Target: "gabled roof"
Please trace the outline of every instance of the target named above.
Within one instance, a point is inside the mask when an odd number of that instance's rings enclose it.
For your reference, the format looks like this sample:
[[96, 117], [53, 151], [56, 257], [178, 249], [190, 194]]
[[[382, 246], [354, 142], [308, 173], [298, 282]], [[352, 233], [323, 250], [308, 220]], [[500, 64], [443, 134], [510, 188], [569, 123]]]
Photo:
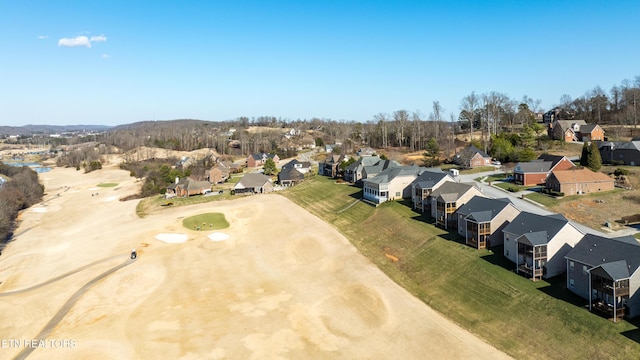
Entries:
[[546, 231], [542, 231], [532, 232], [522, 234], [521, 236], [517, 238], [516, 242], [527, 244], [531, 246], [538, 246], [547, 244], [551, 238]]
[[436, 171], [432, 171], [427, 169], [418, 176], [414, 181], [415, 188], [422, 189], [430, 189], [434, 186], [444, 178], [449, 177], [452, 182], [453, 179], [448, 173], [442, 172], [439, 168], [440, 172]]
[[586, 234], [565, 257], [588, 266], [593, 267], [603, 264], [625, 260], [629, 273], [634, 273], [640, 265], [640, 244], [634, 237], [607, 238], [592, 234]]
[[545, 154], [541, 154], [538, 158], [538, 160], [547, 161], [551, 161], [552, 163], [551, 168], [553, 168], [560, 162], [564, 159], [565, 159], [573, 164], [574, 163], [565, 156], [559, 155]]
[[601, 277], [608, 278], [614, 280], [620, 280], [629, 278], [631, 273], [630, 271], [630, 267], [625, 260], [620, 260], [618, 261], [605, 263], [595, 267], [591, 269], [591, 273]]
[[559, 125], [563, 131], [567, 129], [572, 127], [574, 124], [580, 126], [587, 125], [585, 121], [586, 120], [557, 120], [554, 122], [558, 125], [553, 125], [555, 126]]
[[280, 173], [278, 173], [278, 179], [279, 181], [286, 180], [304, 180], [304, 174], [293, 167], [289, 167], [285, 168], [283, 167]]
[[243, 186], [245, 188], [249, 188], [262, 187], [266, 183], [270, 181], [269, 177], [261, 173], [247, 173], [239, 180], [238, 184]]
[[603, 173], [599, 172], [594, 172], [587, 168], [571, 168], [573, 169], [561, 170], [554, 170], [552, 174], [557, 180], [560, 184], [569, 183], [576, 183], [601, 182], [612, 182], [616, 181]]
[[346, 168], [347, 171], [354, 171], [359, 167], [361, 167], [372, 166], [381, 161], [381, 159], [377, 156], [362, 156], [357, 160]]
[[569, 221], [565, 218], [558, 214], [544, 216], [527, 212], [521, 212], [518, 216], [511, 221], [502, 231], [518, 235], [542, 231], [546, 231], [549, 238], [550, 239], [556, 236], [557, 234]]
[[553, 161], [535, 160], [528, 162], [521, 162], [517, 163], [514, 172], [516, 171], [524, 173], [545, 173], [550, 171], [553, 166]]
[[277, 154], [268, 153], [270, 154], [264, 153], [256, 153], [249, 155], [252, 157], [256, 160], [262, 160], [263, 158], [264, 157], [274, 159], [276, 155]]
[[401, 166], [397, 167], [391, 167], [384, 170], [374, 177], [362, 181], [381, 184], [391, 182], [395, 178], [401, 176], [417, 176], [426, 169], [418, 166]]
[[447, 202], [451, 202], [455, 201], [471, 189], [475, 187], [475, 185], [465, 183], [451, 182], [446, 182], [437, 189], [431, 193], [431, 196], [435, 198], [439, 198]]
[[370, 166], [366, 166], [364, 167], [369, 174], [377, 174], [388, 168], [393, 167], [398, 167], [402, 166], [397, 162], [392, 160], [381, 160]]
[[[465, 204], [457, 209], [457, 213], [468, 216], [466, 218], [476, 222], [486, 222], [490, 221], [506, 207], [510, 204], [513, 205], [508, 198], [493, 199], [480, 196], [474, 196]], [[482, 219], [489, 219], [487, 220], [480, 220]]]
[[490, 158], [490, 156], [483, 151], [479, 149], [473, 145], [469, 145], [468, 147], [462, 149], [455, 157], [456, 162], [467, 166], [475, 154], [479, 154], [482, 158]]
[[481, 211], [473, 212], [467, 216], [466, 215], [465, 220], [470, 220], [477, 223], [483, 223], [490, 222], [493, 218], [495, 216], [494, 212], [488, 210], [486, 211]]
[[197, 181], [191, 178], [187, 177], [185, 178], [179, 179], [179, 181], [168, 186], [167, 185], [167, 189], [170, 189], [174, 190], [178, 188], [181, 188], [188, 191], [190, 190], [194, 190], [211, 189], [211, 184], [207, 181]]
[[296, 163], [297, 164], [300, 164], [302, 168], [307, 168], [311, 167], [310, 162], [302, 162], [296, 159], [294, 159], [282, 166], [282, 170], [284, 170], [290, 168], [295, 168]]
[[598, 124], [588, 124], [584, 125], [581, 125], [580, 128], [580, 132], [583, 133], [591, 133], [596, 127], [600, 127], [599, 126]]

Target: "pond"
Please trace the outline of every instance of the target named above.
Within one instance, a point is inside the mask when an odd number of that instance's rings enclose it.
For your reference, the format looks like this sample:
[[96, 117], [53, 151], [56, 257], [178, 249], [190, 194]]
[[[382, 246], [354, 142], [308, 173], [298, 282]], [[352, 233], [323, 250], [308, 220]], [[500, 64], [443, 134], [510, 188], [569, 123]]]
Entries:
[[27, 166], [29, 167], [38, 173], [42, 173], [47, 172], [51, 170], [51, 167], [43, 166], [42, 164], [35, 162], [10, 162], [8, 161], [3, 163], [7, 164], [6, 165], [18, 167]]

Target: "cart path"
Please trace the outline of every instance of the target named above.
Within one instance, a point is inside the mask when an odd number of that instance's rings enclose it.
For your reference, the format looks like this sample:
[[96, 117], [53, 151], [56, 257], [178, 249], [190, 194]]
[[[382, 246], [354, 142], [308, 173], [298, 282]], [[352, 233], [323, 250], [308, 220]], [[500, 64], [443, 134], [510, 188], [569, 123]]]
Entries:
[[50, 284], [72, 275], [76, 273], [98, 264], [112, 260], [123, 256], [122, 254], [102, 259], [86, 265], [63, 274], [39, 284], [24, 289], [0, 293], [0, 297], [2, 297], [19, 294], [31, 291]]
[[[81, 297], [92, 287], [100, 281], [118, 270], [136, 261], [136, 259], [132, 259], [129, 257], [126, 261], [104, 272], [88, 282], [69, 298], [67, 301], [49, 321], [34, 339], [38, 343], [45, 340], [48, 336]], [[17, 355], [14, 359], [26, 359], [38, 347], [26, 347], [19, 353]], [[24, 289], [29, 290], [34, 288]]]

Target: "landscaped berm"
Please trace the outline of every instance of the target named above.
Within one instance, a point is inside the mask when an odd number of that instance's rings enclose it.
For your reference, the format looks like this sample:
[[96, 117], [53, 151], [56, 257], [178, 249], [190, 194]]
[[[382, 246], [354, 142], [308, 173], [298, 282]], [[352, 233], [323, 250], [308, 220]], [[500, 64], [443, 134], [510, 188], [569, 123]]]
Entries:
[[183, 220], [183, 226], [188, 229], [200, 231], [215, 230], [228, 228], [229, 224], [225, 217], [223, 213], [205, 213], [188, 217]]

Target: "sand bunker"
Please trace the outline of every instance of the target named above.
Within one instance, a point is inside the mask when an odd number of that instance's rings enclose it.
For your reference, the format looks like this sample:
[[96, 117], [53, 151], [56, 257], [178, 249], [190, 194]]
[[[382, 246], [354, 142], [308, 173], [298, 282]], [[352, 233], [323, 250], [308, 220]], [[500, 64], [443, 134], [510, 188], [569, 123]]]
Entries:
[[166, 234], [160, 234], [156, 235], [156, 239], [162, 241], [166, 243], [185, 243], [188, 238], [189, 237], [185, 234], [168, 234], [164, 233]]
[[33, 212], [40, 213], [46, 213], [47, 211], [47, 209], [43, 207], [35, 207], [31, 209]]
[[213, 233], [208, 236], [210, 240], [215, 241], [224, 241], [228, 239], [229, 237], [229, 235], [222, 233], [218, 232], [214, 232], [216, 233]]
[[119, 195], [114, 195], [116, 196], [111, 196], [103, 200], [103, 202], [110, 202], [118, 199], [119, 197]]

